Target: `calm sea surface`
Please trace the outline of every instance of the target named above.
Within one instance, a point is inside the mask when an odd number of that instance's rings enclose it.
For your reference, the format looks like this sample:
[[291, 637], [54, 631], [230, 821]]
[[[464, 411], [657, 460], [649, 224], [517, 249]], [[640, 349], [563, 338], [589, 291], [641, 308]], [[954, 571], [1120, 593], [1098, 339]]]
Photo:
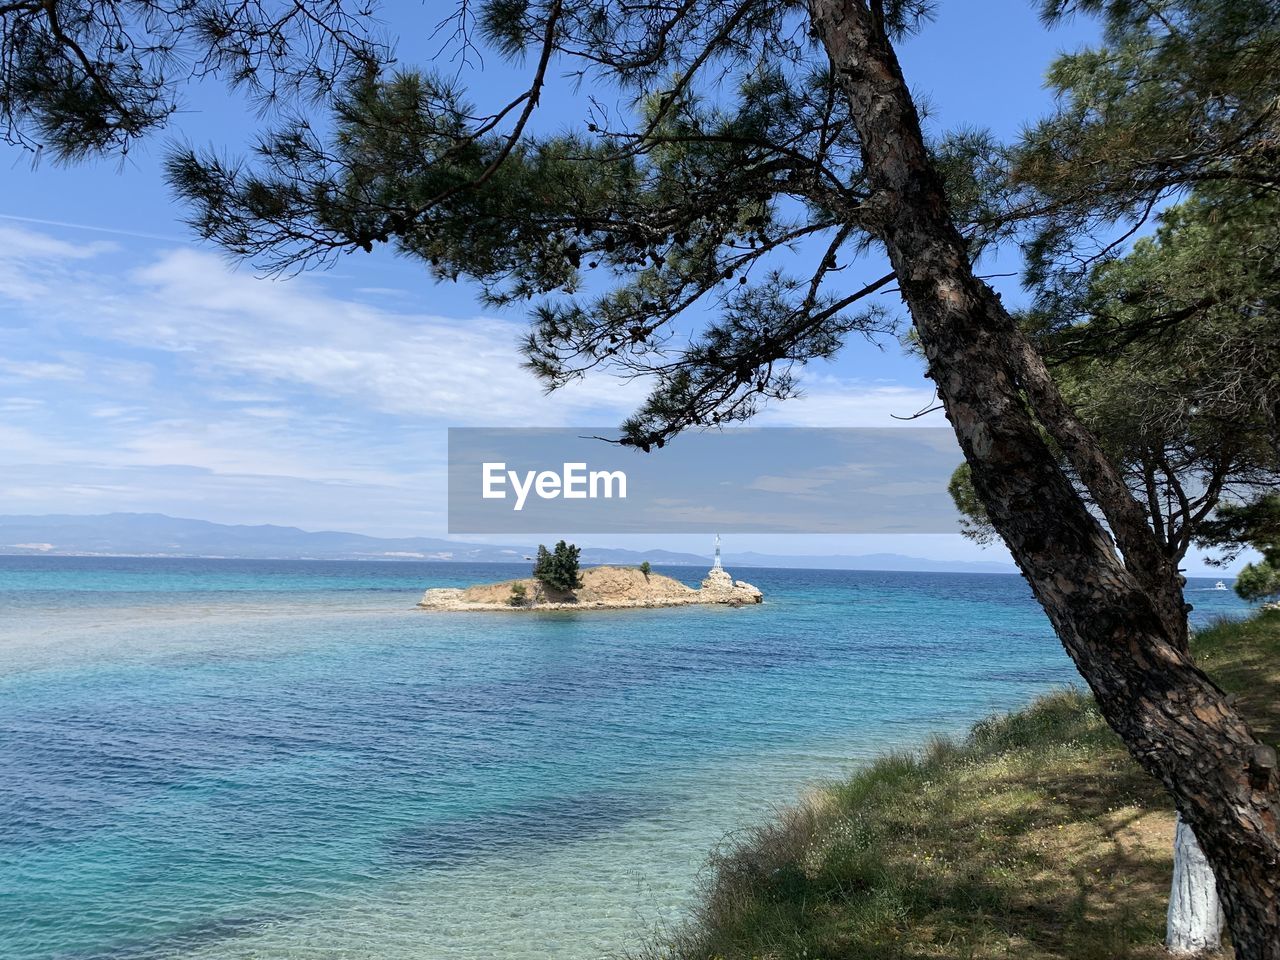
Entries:
[[[762, 607], [519, 615], [426, 613], [412, 608], [422, 589], [523, 575], [528, 565], [239, 561], [0, 557], [0, 957], [10, 960], [243, 960], [592, 958], [622, 949], [658, 926], [678, 921], [712, 845], [888, 747], [915, 745], [927, 732], [961, 729], [983, 714], [1012, 707], [1076, 676], [1021, 579], [1009, 576], [736, 569], [767, 593]], [[1193, 622], [1245, 612], [1235, 595], [1192, 581]], [[662, 571], [694, 583], [703, 570], [671, 568]]]

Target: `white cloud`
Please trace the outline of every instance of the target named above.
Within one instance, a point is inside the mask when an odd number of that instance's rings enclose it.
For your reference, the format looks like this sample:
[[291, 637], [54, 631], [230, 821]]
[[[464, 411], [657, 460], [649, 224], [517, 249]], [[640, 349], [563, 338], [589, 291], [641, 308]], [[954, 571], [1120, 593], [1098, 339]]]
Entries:
[[525, 329], [523, 322], [481, 317], [461, 320], [428, 314], [391, 311], [328, 295], [308, 277], [273, 281], [230, 270], [220, 257], [194, 250], [174, 250], [104, 290], [102, 282], [69, 284], [50, 292], [45, 305], [87, 335], [109, 339], [137, 348], [169, 352], [214, 390], [229, 376], [247, 378], [257, 387], [301, 389], [323, 399], [349, 401], [371, 411], [459, 425], [525, 423], [563, 425], [579, 421], [589, 410], [594, 419], [615, 420], [629, 412], [643, 396], [643, 388], [600, 377], [569, 387], [548, 399], [534, 376], [523, 369], [517, 344]]
[[0, 297], [25, 303], [38, 300], [57, 288], [60, 276], [65, 277], [73, 263], [92, 259], [115, 249], [115, 244], [103, 242], [80, 244], [60, 240], [41, 232], [0, 223]]
[[807, 371], [800, 376], [801, 396], [772, 406], [758, 418], [759, 425], [811, 427], [947, 427], [947, 422], [939, 411], [916, 419], [905, 419], [936, 404], [933, 391], [925, 387], [912, 387], [846, 379]]
[[[172, 249], [117, 279], [76, 274], [49, 291], [41, 309], [84, 336], [113, 340], [138, 350], [166, 351], [194, 377], [211, 400], [240, 391], [255, 406], [277, 401], [279, 390], [302, 391], [320, 400], [348, 402], [362, 410], [452, 425], [574, 425], [615, 422], [638, 407], [648, 389], [642, 381], [626, 382], [601, 374], [573, 384], [548, 397], [535, 377], [523, 368], [518, 343], [526, 329], [523, 321], [483, 317], [457, 319], [387, 308], [331, 295], [314, 278], [266, 279], [231, 269], [222, 258], [202, 250]], [[808, 426], [890, 426], [932, 403], [928, 390], [804, 373], [802, 397], [769, 407], [760, 417], [760, 424]], [[48, 260], [96, 255], [111, 245], [75, 245], [1, 227], [30, 239], [30, 254]], [[84, 368], [63, 360], [9, 365], [16, 375], [72, 378]], [[97, 366], [92, 376], [100, 380], [108, 372]], [[937, 417], [908, 423], [935, 425]], [[0, 295], [18, 296], [0, 285]]]
[[381, 536], [432, 535], [444, 530], [443, 493], [426, 482], [410, 484], [403, 477], [395, 487], [368, 483], [329, 483], [299, 478], [214, 473], [185, 467], [105, 467], [81, 465], [55, 472], [39, 467], [6, 467], [0, 474], [0, 498], [9, 513], [49, 513], [158, 512], [225, 523], [275, 523], [313, 529], [351, 530]]
[[[0, 379], [23, 383], [22, 397], [0, 402], [11, 419], [0, 423], [0, 494], [31, 511], [146, 509], [225, 520], [254, 519], [363, 530], [440, 532], [444, 490], [445, 426], [610, 426], [635, 410], [648, 387], [598, 374], [547, 397], [538, 381], [520, 365], [524, 321], [482, 316], [458, 319], [412, 308], [424, 296], [383, 288], [344, 296], [316, 276], [273, 281], [232, 269], [220, 256], [186, 247], [138, 256], [108, 243], [74, 244], [26, 230], [0, 226], [0, 254], [12, 257], [0, 271], [0, 306], [8, 321], [0, 330]], [[769, 425], [888, 426], [929, 402], [928, 391], [808, 373], [803, 398], [773, 407], [759, 421]]]
[[850, 463], [816, 468], [797, 475], [761, 475], [745, 485], [749, 489], [800, 497], [813, 494], [832, 486], [862, 481], [875, 472], [872, 467], [857, 463]]
[[0, 464], [6, 472], [18, 464], [58, 466], [85, 460], [86, 450], [76, 444], [51, 435], [48, 431], [38, 430], [11, 422], [0, 421]]
[[45, 233], [30, 230], [25, 228], [0, 224], [0, 256], [7, 260], [18, 260], [27, 262], [81, 260], [90, 259], [118, 249], [114, 243], [100, 241], [82, 244], [74, 243], [55, 238]]
[[145, 408], [135, 406], [111, 404], [106, 404], [88, 409], [88, 415], [94, 418], [113, 420], [125, 418], [135, 419], [141, 414], [145, 412]]
[[40, 409], [45, 406], [45, 401], [40, 398], [14, 396], [0, 399], [0, 412], [13, 415], [21, 414]]
[[0, 377], [5, 379], [34, 380], [74, 381], [82, 378], [82, 371], [73, 365], [53, 362], [0, 360]]

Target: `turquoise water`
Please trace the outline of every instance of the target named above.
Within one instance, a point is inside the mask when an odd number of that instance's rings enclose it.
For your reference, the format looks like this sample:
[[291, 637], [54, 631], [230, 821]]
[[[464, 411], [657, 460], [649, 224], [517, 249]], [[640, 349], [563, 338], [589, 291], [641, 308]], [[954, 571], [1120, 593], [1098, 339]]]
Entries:
[[[961, 729], [976, 718], [1075, 679], [1074, 672], [1021, 579], [1004, 576], [765, 570], [734, 571], [766, 591], [762, 607], [523, 615], [426, 613], [412, 608], [422, 589], [517, 575], [526, 566], [0, 557], [0, 956], [7, 960], [195, 958], [430, 960], [434, 958], [590, 958], [619, 950], [682, 916], [707, 853], [721, 839], [888, 747], [914, 745], [929, 731]], [[1194, 621], [1244, 612], [1238, 599], [1193, 581]], [[663, 571], [693, 582], [703, 571], [674, 568]]]

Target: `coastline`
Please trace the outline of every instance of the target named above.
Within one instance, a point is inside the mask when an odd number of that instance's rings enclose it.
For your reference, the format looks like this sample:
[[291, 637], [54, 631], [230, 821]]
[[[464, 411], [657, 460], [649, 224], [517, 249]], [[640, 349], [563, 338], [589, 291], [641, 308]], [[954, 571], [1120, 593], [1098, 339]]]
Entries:
[[[1074, 686], [1035, 697], [1027, 706], [977, 721], [962, 736], [929, 736], [915, 750], [886, 752], [853, 775], [811, 791], [709, 858], [709, 878], [686, 924], [643, 945], [638, 960], [696, 960], [724, 956], [771, 956], [772, 945], [785, 941], [795, 956], [867, 958], [907, 956], [1025, 957], [1037, 960], [1092, 960], [1100, 955], [1162, 960], [1172, 868], [1175, 821], [1172, 798], [1140, 768], [1105, 722], [1090, 693]], [[1243, 620], [1224, 620], [1192, 636], [1192, 651], [1217, 683], [1234, 695], [1265, 741], [1280, 740], [1280, 676], [1273, 667], [1280, 652], [1280, 610], [1265, 607]], [[1227, 960], [1235, 954], [1227, 947], [1201, 955], [1207, 960]]]

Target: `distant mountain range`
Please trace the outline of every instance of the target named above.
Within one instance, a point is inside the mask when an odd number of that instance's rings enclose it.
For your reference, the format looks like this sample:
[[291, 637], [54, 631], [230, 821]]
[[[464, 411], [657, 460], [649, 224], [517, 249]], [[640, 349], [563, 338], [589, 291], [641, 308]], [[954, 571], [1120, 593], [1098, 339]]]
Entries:
[[[115, 556], [353, 560], [427, 560], [453, 562], [518, 562], [534, 553], [534, 545], [491, 545], [425, 537], [381, 538], [336, 531], [309, 532], [293, 527], [270, 525], [228, 525], [156, 514], [116, 513], [99, 515], [0, 516], [0, 555]], [[771, 555], [751, 552], [733, 554], [732, 566], [901, 571], [995, 573], [1016, 573], [1010, 564], [982, 561], [941, 561], [890, 553], [862, 555], [806, 556]], [[661, 550], [640, 551], [605, 548], [583, 548], [582, 561], [588, 564], [637, 564], [645, 560], [658, 565], [710, 565], [710, 556]]]
[[733, 566], [744, 566], [809, 569], [987, 573], [1014, 574], [1019, 571], [1011, 564], [992, 561], [965, 561], [929, 559], [893, 553], [881, 553], [854, 555], [771, 555], [752, 552], [732, 554]]

